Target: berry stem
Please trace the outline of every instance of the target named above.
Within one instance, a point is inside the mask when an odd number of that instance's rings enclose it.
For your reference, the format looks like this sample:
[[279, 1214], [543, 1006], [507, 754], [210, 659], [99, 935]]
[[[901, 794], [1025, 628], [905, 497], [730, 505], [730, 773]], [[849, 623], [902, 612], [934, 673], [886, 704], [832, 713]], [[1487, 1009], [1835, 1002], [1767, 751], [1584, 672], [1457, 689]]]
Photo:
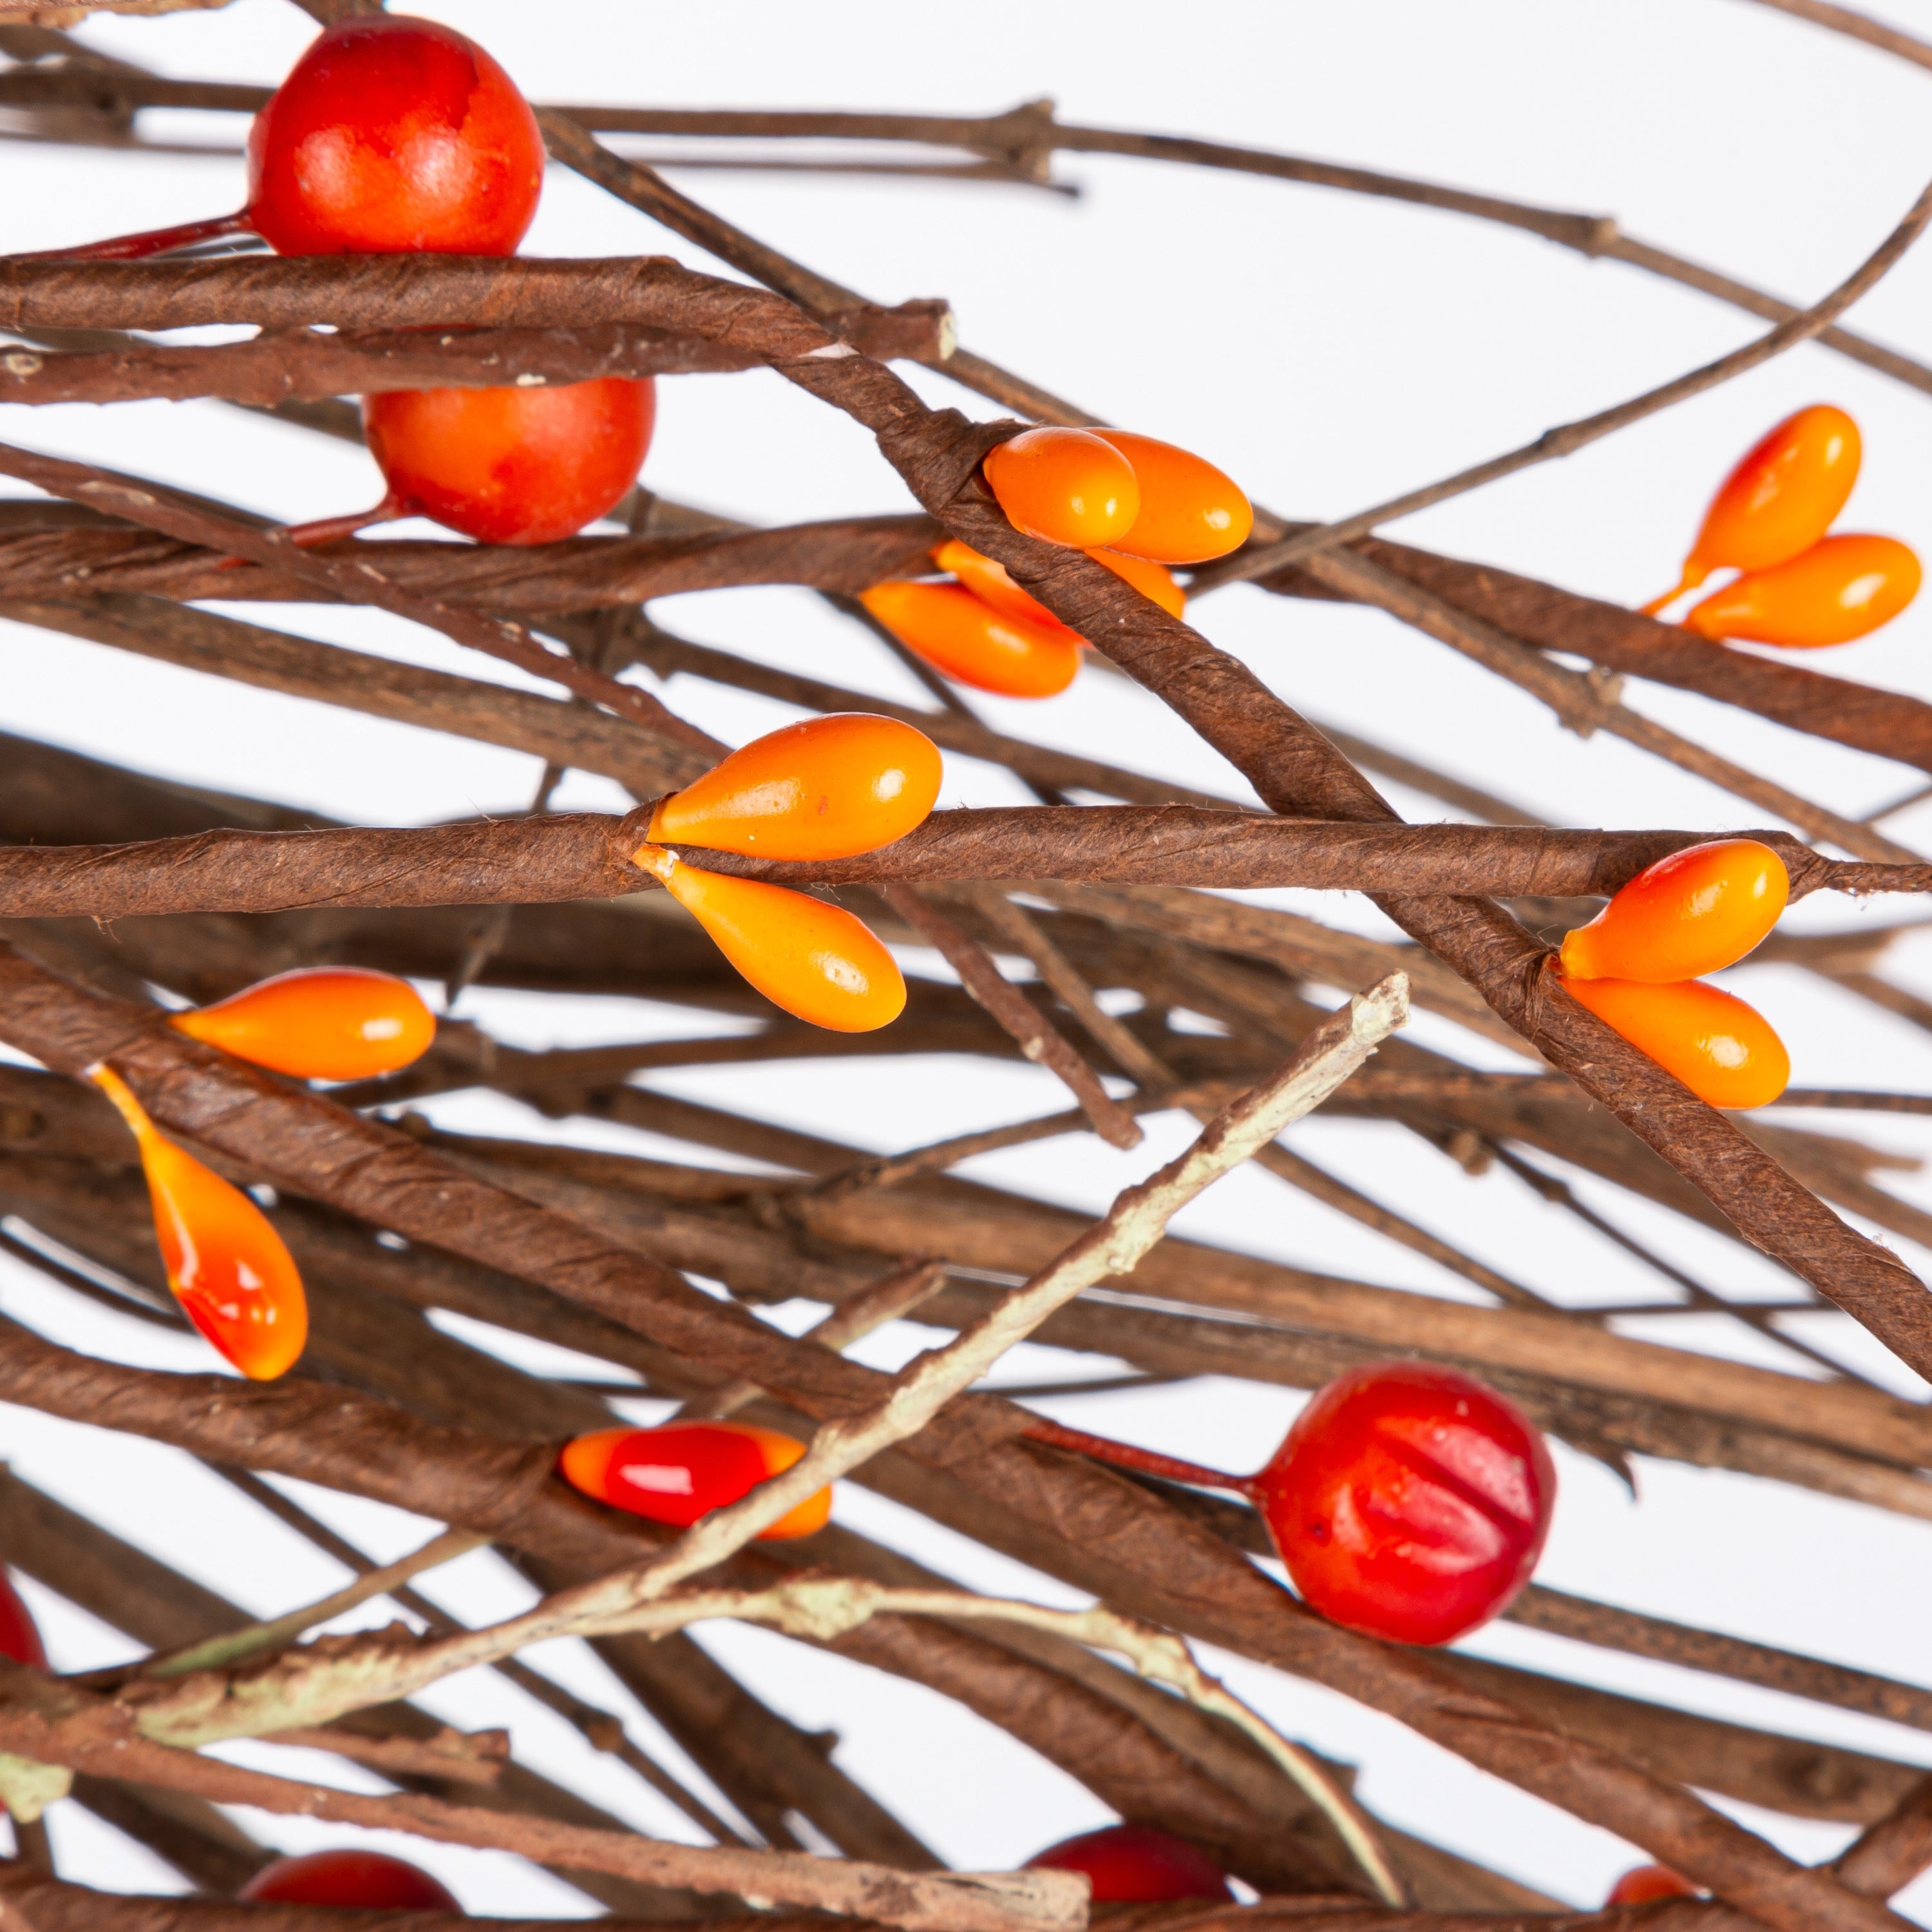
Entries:
[[254, 232], [246, 208], [226, 215], [108, 238], [98, 242], [16, 255], [10, 258], [16, 262], [128, 260], [148, 258], [230, 235]]
[[352, 536], [362, 529], [412, 514], [414, 506], [392, 490], [373, 506], [364, 512], [316, 520], [286, 527], [284, 534], [301, 548], [312, 548]]
[[1232, 1490], [1246, 1496], [1253, 1494], [1256, 1478], [1239, 1476], [1075, 1430], [1042, 1418], [1036, 1420], [1024, 1432], [1024, 1438], [1090, 1456], [1122, 1468], [1192, 1486]]

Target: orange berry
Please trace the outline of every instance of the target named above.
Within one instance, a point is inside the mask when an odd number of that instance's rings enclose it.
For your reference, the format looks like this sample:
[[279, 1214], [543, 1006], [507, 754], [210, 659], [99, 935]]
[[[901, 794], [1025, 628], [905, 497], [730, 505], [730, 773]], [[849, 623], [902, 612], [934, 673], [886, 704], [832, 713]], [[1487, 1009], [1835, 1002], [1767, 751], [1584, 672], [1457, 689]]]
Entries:
[[436, 1034], [436, 1019], [408, 982], [384, 973], [350, 967], [294, 970], [258, 983], [209, 1006], [172, 1015], [169, 1023], [183, 1033], [240, 1058], [298, 1078], [350, 1082], [389, 1073], [409, 1065], [429, 1048]]
[[1568, 934], [1560, 953], [1563, 972], [1569, 980], [1610, 977], [1652, 982], [1686, 981], [1734, 964], [1754, 949], [1773, 928], [1789, 898], [1789, 872], [1774, 850], [1756, 840], [1731, 839], [1700, 844], [1666, 856], [1628, 882], [1592, 922]]
[[1179, 620], [1184, 614], [1186, 596], [1180, 585], [1162, 563], [1113, 549], [1094, 548], [1087, 553], [1095, 561], [1104, 566], [1171, 616]]
[[1784, 1091], [1790, 1076], [1788, 1052], [1775, 1031], [1756, 1010], [1726, 992], [1698, 980], [1660, 985], [1619, 978], [1564, 980], [1568, 993], [1712, 1106], [1738, 1110], [1769, 1106]]
[[[560, 1459], [560, 1472], [579, 1492], [652, 1521], [686, 1528], [710, 1511], [734, 1503], [766, 1479], [793, 1466], [805, 1454], [804, 1444], [777, 1431], [733, 1421], [672, 1422], [653, 1429], [613, 1428], [578, 1437], [566, 1445]], [[830, 1487], [820, 1490], [759, 1534], [758, 1540], [787, 1540], [808, 1535], [824, 1527], [830, 1511]]]
[[1078, 635], [1012, 580], [1005, 566], [955, 539], [949, 539], [931, 553], [935, 568], [952, 574], [967, 590], [1000, 614], [1048, 630], [1064, 632], [1077, 644]]
[[1740, 577], [1692, 608], [1683, 620], [1687, 627], [1712, 641], [1735, 639], [1793, 647], [1821, 647], [1853, 641], [1881, 628], [1910, 604], [1921, 586], [1920, 562], [1910, 547], [1893, 538], [1868, 535], [1842, 535], [1826, 538], [1786, 562]]
[[1054, 620], [1054, 628], [1003, 614], [961, 586], [891, 579], [862, 592], [861, 600], [867, 610], [905, 645], [949, 676], [976, 688], [1011, 697], [1040, 698], [1054, 695], [1070, 685], [1080, 666], [1078, 635]]
[[867, 1032], [888, 1025], [904, 1010], [905, 983], [889, 951], [860, 920], [842, 909], [789, 889], [691, 867], [659, 847], [646, 844], [633, 854], [633, 862], [656, 876], [677, 902], [696, 917], [734, 968], [772, 1003], [808, 1023], [842, 1032]]
[[659, 802], [646, 834], [653, 842], [687, 844], [788, 860], [832, 860], [873, 850], [901, 838], [922, 821], [933, 808], [943, 775], [942, 756], [932, 741], [910, 724], [872, 714], [847, 712], [805, 721], [769, 734], [735, 752], [690, 786]]
[[1131, 528], [1141, 510], [1141, 492], [1131, 460], [1093, 432], [1047, 426], [1024, 431], [989, 452], [982, 465], [986, 482], [1010, 522], [1023, 532], [1049, 542], [1082, 548], [1115, 544]]
[[1652, 1864], [1636, 1868], [1624, 1874], [1616, 1883], [1606, 1900], [1606, 1906], [1648, 1904], [1670, 1898], [1698, 1896], [1698, 1888], [1676, 1871], [1664, 1865]]
[[124, 1081], [104, 1064], [86, 1070], [119, 1112], [136, 1138], [149, 1190], [157, 1238], [170, 1286], [198, 1331], [242, 1372], [253, 1379], [274, 1379], [292, 1366], [305, 1344], [308, 1325], [305, 1298], [298, 1268], [278, 1233], [250, 1198], [160, 1135]]
[[1111, 429], [1094, 433], [1120, 452], [1132, 465], [1140, 487], [1140, 512], [1126, 535], [1111, 540], [1109, 547], [1130, 556], [1165, 564], [1195, 564], [1223, 556], [1240, 547], [1252, 530], [1252, 508], [1240, 488], [1218, 469], [1191, 452], [1150, 437]]
[[1705, 581], [1714, 569], [1730, 567], [1750, 572], [1769, 568], [1797, 556], [1820, 541], [1842, 508], [1857, 478], [1862, 458], [1862, 438], [1851, 416], [1833, 406], [1814, 405], [1799, 411], [1774, 426], [1736, 465], [1712, 499], [1677, 588], [1644, 608], [1652, 614]]

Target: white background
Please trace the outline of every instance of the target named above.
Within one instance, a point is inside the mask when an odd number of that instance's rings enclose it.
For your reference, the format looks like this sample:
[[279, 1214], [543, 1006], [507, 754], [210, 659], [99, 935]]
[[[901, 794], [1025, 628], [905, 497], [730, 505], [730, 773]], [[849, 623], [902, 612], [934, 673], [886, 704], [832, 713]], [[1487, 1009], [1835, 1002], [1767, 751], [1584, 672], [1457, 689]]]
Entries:
[[[456, 0], [424, 9], [478, 37], [539, 100], [988, 111], [1051, 94], [1066, 120], [1214, 136], [1618, 218], [1627, 231], [1798, 301], [1815, 299], [1888, 232], [1932, 170], [1932, 75], [1738, 0], [1358, 0], [1347, 8], [1234, 0], [1211, 10], [986, 2], [967, 16], [858, 1], [692, 8]], [[1640, 391], [1751, 338], [1749, 318], [1628, 268], [1455, 216], [1274, 182], [1078, 155], [1056, 164], [1077, 200], [1023, 188], [687, 172], [674, 178], [760, 238], [879, 300], [946, 295], [969, 345], [1118, 422], [1199, 448], [1283, 514], [1340, 516]], [[1647, 1462], [1635, 1502], [1604, 1470], [1559, 1450], [1563, 1490], [1542, 1580], [1561, 1587], [1932, 1683], [1924, 1632], [1932, 1528], [1770, 1484]], [[1605, 444], [1411, 520], [1402, 536], [1630, 603], [1670, 584], [1711, 488], [1748, 442], [1794, 406], [1836, 400], [1864, 424], [1866, 466], [1844, 523], [1932, 545], [1932, 410], [1925, 396], [1810, 347]], [[422, 822], [527, 804], [535, 760], [249, 690], [42, 633], [1, 632], [0, 727], [163, 773], [376, 824]], [[1240, 590], [1201, 601], [1195, 619], [1304, 710], [1456, 771], [1564, 824], [1742, 826], [1764, 814], [1616, 742], [1564, 735], [1530, 700], [1380, 616]], [[841, 1760], [956, 1864], [1000, 1867], [1107, 1815], [1083, 1790], [971, 1717], [920, 1689], [736, 1627], [705, 1640], [800, 1722], [842, 1732]], [[1360, 1793], [1390, 1820], [1578, 1904], [1594, 1903], [1636, 1853], [1334, 1696], [1230, 1659], [1210, 1660], [1294, 1735], [1362, 1766]], [[23, 1474], [261, 1614], [320, 1597], [341, 1571], [172, 1451], [5, 1409], [0, 1446]], [[868, 438], [773, 377], [667, 382], [646, 481], [664, 495], [771, 521], [909, 507]], [[290, 520], [353, 509], [378, 493], [360, 452], [210, 404], [10, 410], [0, 436], [170, 480]], [[1520, 1279], [1579, 1304], [1670, 1292], [1500, 1174], [1475, 1181], [1390, 1130], [1316, 1121], [1292, 1142]], [[1058, 1108], [1058, 1090], [1028, 1069], [862, 1060], [833, 1080], [818, 1065], [660, 1076], [658, 1085], [881, 1149]], [[133, 156], [0, 141], [0, 247], [23, 250], [220, 212], [242, 199], [239, 157]], [[1787, 968], [1728, 975], [1785, 1033], [1798, 1083], [1932, 1089], [1932, 1040]], [[1466, 1286], [1256, 1174], [1240, 1174], [1184, 1218], [1186, 1232], [1376, 1282], [1457, 1296]], [[1932, 1737], [1498, 1626], [1471, 1647], [1694, 1707], [1932, 1765]], [[974, 700], [1000, 727], [1244, 796], [1238, 778], [1150, 700], [1094, 671], [1045, 705]], [[904, 673], [803, 593], [748, 590], [656, 607], [689, 635], [916, 702]], [[1298, 1404], [1285, 1390], [1204, 1382], [1054, 1405], [1066, 1419], [1238, 1468], [1263, 1460]], [[87, 41], [183, 76], [274, 81], [314, 31], [284, 0], [242, 0], [223, 13], [90, 23]], [[1853, 816], [1913, 789], [1916, 775], [1669, 692], [1633, 686], [1639, 706]], [[650, 1831], [690, 1835], [662, 1802], [495, 1679], [464, 1678], [424, 1700], [464, 1724], [510, 1724], [519, 1753]], [[700, 1023], [649, 1004], [470, 993], [458, 1010], [524, 1046], [648, 1038]], [[968, 1172], [1088, 1208], [1173, 1151], [1186, 1130], [1165, 1119], [1131, 1156], [1074, 1140], [982, 1161]], [[0, 1307], [61, 1340], [124, 1360], [205, 1370], [208, 1358], [0, 1262]], [[573, 176], [553, 170], [527, 253], [695, 253]], [[397, 1841], [481, 1912], [587, 1911], [580, 1897], [508, 1858]], [[985, 1586], [1069, 1596], [844, 1486], [841, 1515]], [[516, 675], [387, 619], [290, 607], [268, 621], [480, 678]], [[1840, 674], [1931, 698], [1932, 601], [1868, 643], [1809, 660]], [[1734, 1245], [1586, 1188], [1720, 1291], [1776, 1293], [1780, 1277]], [[68, 1806], [53, 1817], [62, 1868], [112, 1888], [178, 1889], [164, 1868]], [[1923, 244], [1850, 319], [1860, 330], [1932, 359], [1932, 245]], [[460, 1095], [430, 1109], [449, 1124], [662, 1152], [665, 1144]], [[303, 1501], [384, 1558], [421, 1541], [429, 1526], [356, 1500], [303, 1490]], [[494, 1558], [476, 1556], [430, 1580], [430, 1592], [475, 1621], [527, 1596]], [[694, 719], [736, 741], [784, 720], [781, 709], [683, 680], [668, 695]], [[60, 1668], [124, 1656], [124, 1641], [29, 1585]], [[1720, 1317], [1623, 1324], [1800, 1372], [1802, 1361]], [[1791, 929], [1828, 930], [1913, 916], [1912, 908], [1819, 898], [1790, 915]], [[559, 1646], [535, 1660], [613, 1708], [632, 1708], [588, 1654]], [[1840, 1317], [1810, 1316], [1804, 1334], [1922, 1395]], [[1748, 1821], [1801, 1857], [1830, 1856], [1848, 1831], [1754, 1815]], [[233, 117], [149, 115], [156, 140], [238, 146]], [[1016, 801], [1011, 780], [952, 760], [944, 802]], [[1274, 897], [1366, 932], [1387, 930], [1358, 899]], [[353, 1835], [250, 1814], [250, 1828], [291, 1848]], [[1509, 1055], [1426, 1019], [1418, 1036], [1493, 1066]], [[1887, 970], [1932, 992], [1932, 951], [1905, 944]], [[1858, 1132], [1916, 1154], [1923, 1124], [1870, 1120]], [[902, 1326], [868, 1345], [869, 1360], [897, 1360], [931, 1333]], [[616, 804], [614, 787], [574, 774], [560, 805]], [[1106, 1372], [1035, 1349], [1010, 1375]], [[1932, 843], [1931, 806], [1891, 824], [1908, 843]], [[986, 405], [922, 373], [925, 394], [986, 415]], [[293, 1770], [292, 1754], [250, 1747], [238, 1756]]]

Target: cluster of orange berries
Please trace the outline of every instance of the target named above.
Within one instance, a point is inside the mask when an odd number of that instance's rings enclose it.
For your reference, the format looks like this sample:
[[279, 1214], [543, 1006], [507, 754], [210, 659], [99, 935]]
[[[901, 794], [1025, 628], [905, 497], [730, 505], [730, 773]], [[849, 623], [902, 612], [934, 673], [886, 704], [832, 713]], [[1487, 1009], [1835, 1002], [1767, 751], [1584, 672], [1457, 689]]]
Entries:
[[1838, 407], [1814, 404], [1780, 422], [1739, 461], [1713, 499], [1676, 587], [1643, 608], [1653, 616], [1724, 568], [1742, 574], [1689, 610], [1683, 623], [1709, 640], [1738, 640], [1791, 647], [1817, 647], [1845, 644], [1869, 634], [1900, 614], [1918, 593], [1922, 572], [1915, 552], [1897, 539], [1866, 534], [1827, 534], [1856, 484], [1862, 460], [1862, 436], [1854, 419]]
[[[1084, 551], [1173, 617], [1182, 615], [1186, 596], [1168, 566], [1201, 564], [1238, 549], [1252, 531], [1252, 509], [1240, 489], [1216, 468], [1187, 450], [1124, 430], [1047, 428], [1026, 430], [993, 449], [981, 466], [986, 483], [1013, 527], [1034, 538]], [[888, 580], [862, 593], [865, 608], [904, 645], [956, 681], [1000, 694], [1035, 699], [1064, 691], [1077, 674], [1083, 639], [1013, 580], [1004, 566], [954, 539], [932, 552], [932, 562], [952, 582]]]
[[1595, 920], [1565, 936], [1557, 970], [1568, 993], [1712, 1106], [1736, 1109], [1766, 1106], [1778, 1098], [1790, 1080], [1790, 1056], [1776, 1032], [1753, 1007], [1699, 976], [1735, 964], [1753, 950], [1774, 928], [1789, 898], [1789, 873], [1774, 850], [1755, 840], [1731, 838], [1690, 847], [1656, 862], [1622, 886]]

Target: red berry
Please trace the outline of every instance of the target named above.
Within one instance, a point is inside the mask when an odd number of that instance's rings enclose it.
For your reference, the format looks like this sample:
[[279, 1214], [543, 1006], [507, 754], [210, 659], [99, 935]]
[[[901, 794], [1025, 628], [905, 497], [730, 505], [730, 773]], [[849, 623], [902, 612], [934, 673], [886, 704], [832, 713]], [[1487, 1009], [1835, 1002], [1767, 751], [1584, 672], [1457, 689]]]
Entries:
[[1333, 1621], [1378, 1636], [1412, 1644], [1445, 1644], [1497, 1616], [1528, 1578], [1546, 1537], [1556, 1486], [1555, 1470], [1539, 1432], [1515, 1407], [1477, 1382], [1445, 1369], [1400, 1362], [1364, 1367], [1338, 1377], [1313, 1397], [1252, 1489], [1295, 1586], [1310, 1606]]
[[243, 1901], [459, 1912], [463, 1909], [452, 1894], [434, 1878], [404, 1861], [377, 1852], [343, 1848], [279, 1859], [257, 1874], [238, 1894]]
[[480, 542], [520, 545], [568, 538], [612, 508], [634, 482], [649, 447], [656, 416], [653, 382], [612, 377], [553, 387], [457, 388], [388, 392], [364, 398], [362, 413], [369, 446], [398, 502]]
[[1090, 1877], [1093, 1903], [1138, 1903], [1202, 1899], [1231, 1900], [1234, 1896], [1221, 1870], [1208, 1855], [1190, 1842], [1154, 1826], [1124, 1823], [1069, 1838], [1034, 1855], [1026, 1868], [1082, 1872]]
[[1667, 1867], [1655, 1864], [1635, 1868], [1616, 1881], [1605, 1903], [1610, 1906], [1647, 1904], [1670, 1898], [1698, 1896], [1698, 1888], [1678, 1873]]
[[512, 254], [531, 223], [541, 190], [545, 152], [533, 113], [508, 76], [488, 53], [455, 30], [422, 18], [358, 16], [329, 27], [313, 43], [256, 118], [249, 136], [248, 224], [281, 254], [426, 251], [495, 256]]
[[16, 1662], [35, 1669], [45, 1670], [48, 1663], [43, 1643], [30, 1612], [3, 1571], [0, 1573], [0, 1653]]

